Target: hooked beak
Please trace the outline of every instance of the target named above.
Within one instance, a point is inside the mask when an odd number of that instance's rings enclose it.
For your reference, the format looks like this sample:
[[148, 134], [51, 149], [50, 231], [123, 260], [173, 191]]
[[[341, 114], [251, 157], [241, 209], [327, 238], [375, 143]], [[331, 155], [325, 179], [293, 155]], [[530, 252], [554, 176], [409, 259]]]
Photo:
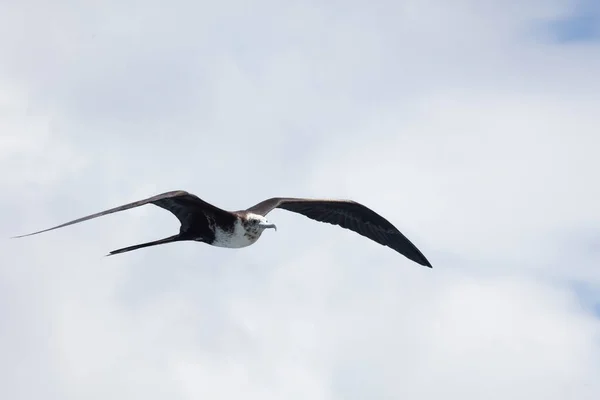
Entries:
[[275, 224], [270, 223], [260, 222], [259, 225], [262, 229], [272, 228], [276, 230], [274, 231], [277, 231], [277, 228]]

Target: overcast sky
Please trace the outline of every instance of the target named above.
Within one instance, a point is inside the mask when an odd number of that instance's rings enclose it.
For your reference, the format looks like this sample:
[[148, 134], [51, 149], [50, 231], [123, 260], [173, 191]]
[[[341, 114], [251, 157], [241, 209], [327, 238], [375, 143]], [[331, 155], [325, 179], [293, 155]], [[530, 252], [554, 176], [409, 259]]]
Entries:
[[[0, 10], [0, 234], [0, 398], [13, 400], [138, 399], [311, 399], [316, 400], [433, 399], [600, 399], [600, 111], [600, 8], [595, 1], [532, 0], [279, 1], [155, 1], [53, 2], [4, 0]], [[175, 234], [180, 227], [174, 215], [151, 205], [25, 239], [8, 239], [127, 202], [175, 189], [187, 190], [224, 209], [242, 209], [271, 196], [342, 197], [362, 202], [388, 218], [424, 252], [435, 268], [427, 269], [354, 233], [281, 210], [269, 214], [278, 227], [247, 249], [229, 250], [193, 243], [176, 243], [105, 258], [107, 251]]]

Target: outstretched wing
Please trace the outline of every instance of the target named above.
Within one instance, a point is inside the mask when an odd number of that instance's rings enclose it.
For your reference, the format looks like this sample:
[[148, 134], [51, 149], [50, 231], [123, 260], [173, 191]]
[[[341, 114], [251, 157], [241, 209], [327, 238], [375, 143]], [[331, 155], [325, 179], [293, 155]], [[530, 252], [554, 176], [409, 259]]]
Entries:
[[430, 263], [417, 247], [386, 219], [362, 204], [349, 200], [308, 199], [304, 198], [270, 198], [246, 210], [261, 215], [266, 215], [275, 208], [279, 208], [298, 213], [315, 220], [340, 226], [353, 231], [382, 245], [390, 247], [411, 260], [428, 267], [432, 267]]
[[175, 215], [184, 227], [187, 227], [194, 216], [200, 212], [205, 213], [211, 213], [229, 214], [228, 212], [220, 209], [202, 200], [196, 196], [185, 191], [179, 190], [164, 193], [106, 210], [70, 221], [54, 227], [31, 233], [13, 237], [17, 238], [34, 235], [67, 226], [109, 214], [130, 209], [151, 203], [169, 211]]

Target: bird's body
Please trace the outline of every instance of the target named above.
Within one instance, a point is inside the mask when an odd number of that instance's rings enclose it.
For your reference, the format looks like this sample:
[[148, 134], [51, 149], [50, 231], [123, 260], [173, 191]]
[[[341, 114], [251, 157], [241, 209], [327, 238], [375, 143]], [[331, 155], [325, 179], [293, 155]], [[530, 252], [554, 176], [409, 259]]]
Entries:
[[247, 222], [248, 218], [251, 220], [260, 220], [260, 216], [253, 214], [249, 215], [236, 215], [236, 219], [230, 229], [226, 229], [224, 226], [214, 225], [215, 236], [213, 240], [210, 244], [214, 246], [228, 248], [241, 248], [249, 246], [255, 243], [260, 237], [263, 231], [263, 230], [255, 226], [253, 226]]
[[179, 233], [169, 237], [112, 251], [109, 255], [121, 253], [145, 247], [180, 241], [196, 241], [219, 247], [230, 248], [243, 248], [254, 244], [267, 228], [278, 228], [267, 220], [266, 215], [276, 207], [301, 214], [318, 221], [333, 224], [352, 230], [381, 244], [389, 247], [418, 263], [431, 268], [431, 264], [415, 246], [389, 222], [375, 212], [361, 204], [350, 200], [340, 200], [274, 197], [261, 202], [245, 210], [233, 211], [226, 211], [204, 201], [198, 197], [185, 191], [179, 190], [164, 193], [87, 216], [47, 229], [17, 237], [30, 236], [112, 213], [122, 211], [150, 203], [169, 211], [177, 217], [181, 224]]

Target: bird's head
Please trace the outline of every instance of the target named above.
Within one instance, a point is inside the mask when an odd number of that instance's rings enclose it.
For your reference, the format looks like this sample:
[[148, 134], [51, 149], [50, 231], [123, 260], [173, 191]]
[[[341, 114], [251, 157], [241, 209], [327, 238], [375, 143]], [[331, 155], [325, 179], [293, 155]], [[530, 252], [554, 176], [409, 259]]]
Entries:
[[267, 220], [267, 218], [263, 216], [255, 214], [249, 214], [247, 218], [248, 225], [251, 229], [255, 229], [261, 232], [269, 228], [277, 229], [276, 225]]

